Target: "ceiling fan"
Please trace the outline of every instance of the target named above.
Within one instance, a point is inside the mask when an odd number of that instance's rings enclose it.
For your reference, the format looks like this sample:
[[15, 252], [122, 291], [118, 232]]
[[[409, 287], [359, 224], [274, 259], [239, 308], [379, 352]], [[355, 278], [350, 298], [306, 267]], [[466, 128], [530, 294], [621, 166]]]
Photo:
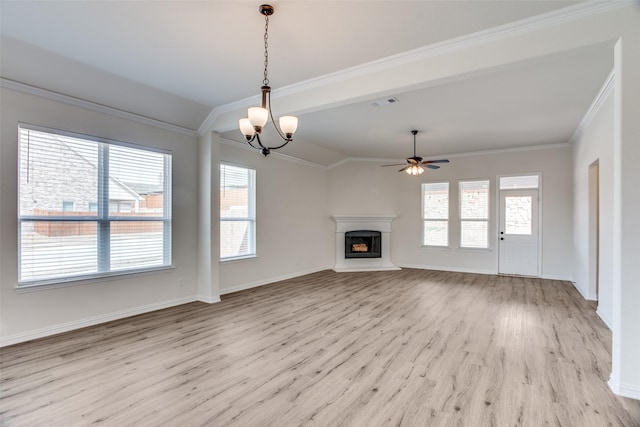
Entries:
[[397, 172], [401, 172], [403, 171], [410, 175], [418, 175], [423, 173], [424, 171], [423, 165], [431, 169], [437, 169], [441, 168], [433, 163], [449, 163], [449, 159], [425, 160], [421, 157], [416, 156], [416, 136], [419, 131], [417, 130], [412, 130], [411, 133], [413, 136], [413, 156], [406, 159], [407, 164], [396, 164], [382, 165], [382, 167], [395, 166], [406, 166]]

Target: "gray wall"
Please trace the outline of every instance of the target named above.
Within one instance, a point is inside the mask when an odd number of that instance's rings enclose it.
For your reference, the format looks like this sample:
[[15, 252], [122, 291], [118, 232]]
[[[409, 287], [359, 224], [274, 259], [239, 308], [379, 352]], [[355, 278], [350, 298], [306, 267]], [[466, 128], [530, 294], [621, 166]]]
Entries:
[[[497, 203], [496, 180], [499, 175], [530, 173], [541, 173], [542, 232], [542, 276], [555, 279], [572, 280], [572, 178], [571, 149], [566, 143], [558, 147], [523, 151], [516, 151], [449, 158], [451, 163], [443, 165], [438, 171], [428, 170], [417, 178], [396, 172], [396, 168], [381, 168], [380, 163], [366, 162], [347, 162], [331, 170], [329, 181], [330, 207], [331, 214], [388, 214], [397, 216], [392, 225], [392, 261], [398, 266], [496, 274], [498, 264], [497, 237]], [[490, 187], [489, 250], [461, 249], [457, 247], [459, 239], [455, 224], [451, 224], [450, 249], [421, 247], [421, 182], [450, 181], [450, 221], [456, 221], [457, 213], [458, 181], [466, 179], [490, 179]]]
[[325, 168], [283, 159], [273, 154], [265, 158], [256, 151], [246, 149], [246, 145], [222, 143], [220, 147], [220, 159], [226, 162], [256, 169], [256, 206], [257, 212], [256, 229], [256, 258], [220, 262], [220, 293], [225, 293], [333, 267], [334, 256], [333, 252], [335, 231], [333, 223], [329, 216], [328, 203], [329, 198], [327, 180], [328, 172]]
[[[29, 94], [3, 88], [1, 93], [0, 178], [0, 335], [3, 344], [34, 338], [193, 300], [196, 293], [197, 209], [197, 138], [169, 131]], [[18, 122], [27, 123], [171, 150], [173, 154], [173, 269], [152, 274], [145, 274], [99, 281], [91, 281], [72, 286], [26, 291], [17, 291], [17, 178]]]

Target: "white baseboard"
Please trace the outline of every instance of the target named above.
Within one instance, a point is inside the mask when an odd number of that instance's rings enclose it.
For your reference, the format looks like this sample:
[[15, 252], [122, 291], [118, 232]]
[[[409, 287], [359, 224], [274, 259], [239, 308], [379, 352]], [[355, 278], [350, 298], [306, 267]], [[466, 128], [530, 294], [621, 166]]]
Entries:
[[206, 296], [198, 295], [196, 299], [198, 301], [211, 304], [221, 302], [220, 296]]
[[333, 266], [324, 266], [322, 267], [301, 271], [280, 276], [242, 284], [226, 288], [220, 290], [220, 294], [223, 295], [227, 294], [257, 287], [280, 281], [318, 272], [331, 269]]
[[566, 276], [552, 275], [544, 274], [539, 277], [543, 279], [562, 281], [566, 281], [571, 282], [575, 285], [575, 283], [573, 283], [573, 278], [571, 277]]
[[[435, 270], [451, 272], [470, 273], [479, 274], [498, 275], [499, 273], [494, 269], [482, 269], [464, 268], [454, 267], [432, 266], [426, 265], [404, 264], [400, 263], [399, 266], [405, 268], [425, 269], [430, 270]], [[551, 280], [567, 281], [572, 282], [572, 278], [564, 276], [548, 275], [543, 275], [539, 278]], [[579, 293], [581, 291], [578, 289]]]
[[402, 268], [407, 268], [420, 269], [453, 272], [481, 274], [497, 275], [497, 272], [494, 270], [475, 269], [465, 268], [452, 267], [434, 266], [424, 265], [406, 264], [397, 264]]
[[364, 267], [354, 268], [350, 267], [340, 268], [333, 268], [333, 271], [338, 272], [363, 272], [384, 271], [394, 271], [401, 270], [401, 268], [396, 266], [390, 267], [383, 267], [385, 266], [377, 267], [374, 266], [370, 267]]
[[196, 301], [196, 296], [190, 296], [142, 306], [127, 309], [70, 322], [63, 323], [27, 332], [0, 337], [0, 347], [7, 346], [62, 333], [115, 320], [146, 313]]
[[612, 323], [610, 319], [602, 313], [602, 311], [598, 308], [596, 311], [596, 313], [606, 325], [611, 331], [612, 329]]
[[571, 281], [571, 282], [574, 287], [580, 294], [584, 299], [588, 299], [587, 296], [587, 294], [578, 286], [576, 282]]
[[553, 279], [556, 280], [563, 280], [571, 282], [576, 290], [578, 291], [585, 300], [594, 301], [598, 301], [597, 295], [593, 294], [586, 293], [578, 286], [576, 282], [575, 282], [570, 279]]
[[608, 384], [611, 390], [617, 395], [624, 397], [633, 399], [640, 400], [640, 385], [633, 385], [629, 384], [619, 383], [610, 377]]

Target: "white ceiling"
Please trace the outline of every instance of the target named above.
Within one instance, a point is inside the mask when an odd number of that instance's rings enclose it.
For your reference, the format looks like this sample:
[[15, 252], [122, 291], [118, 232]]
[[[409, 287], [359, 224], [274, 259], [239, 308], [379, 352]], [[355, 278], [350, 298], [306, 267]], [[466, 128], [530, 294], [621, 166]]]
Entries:
[[[411, 128], [419, 129], [418, 154], [428, 156], [568, 142], [613, 66], [611, 46], [590, 46], [560, 55], [513, 59], [513, 64], [470, 75], [426, 80], [423, 84], [387, 86], [351, 97], [330, 93], [321, 101], [305, 98], [304, 86], [352, 70], [365, 71], [392, 57], [500, 27], [524, 25], [542, 14], [545, 18], [580, 7], [579, 2], [561, 1], [277, 1], [270, 23], [269, 75], [274, 91], [274, 115], [294, 113], [301, 119], [296, 139], [282, 152], [327, 165], [348, 157], [403, 158], [411, 154]], [[1, 1], [1, 77], [54, 91], [194, 130], [209, 128], [240, 142], [242, 137], [234, 128], [248, 98], [258, 94], [262, 79], [264, 18], [257, 11], [259, 3], [246, 1], [76, 1]], [[297, 104], [288, 111], [278, 111], [278, 91], [295, 95], [299, 87]], [[400, 102], [373, 108], [370, 101], [394, 95]], [[229, 120], [216, 120], [212, 112], [228, 112]]]

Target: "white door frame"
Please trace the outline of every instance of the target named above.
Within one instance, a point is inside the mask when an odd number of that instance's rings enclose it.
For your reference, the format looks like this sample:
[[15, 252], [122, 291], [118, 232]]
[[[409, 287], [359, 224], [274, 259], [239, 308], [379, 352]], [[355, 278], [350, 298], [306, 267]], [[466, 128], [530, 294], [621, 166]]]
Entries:
[[533, 172], [529, 173], [517, 173], [496, 175], [496, 187], [495, 207], [496, 211], [495, 222], [495, 226], [496, 234], [494, 238], [494, 243], [497, 250], [497, 254], [495, 262], [495, 268], [496, 274], [500, 274], [500, 220], [501, 210], [500, 206], [501, 202], [500, 185], [500, 178], [505, 177], [528, 176], [538, 176], [538, 246], [538, 264], [536, 277], [542, 277], [542, 270], [543, 262], [542, 253], [543, 218], [542, 214], [543, 210], [543, 189], [542, 172]]
[[588, 258], [589, 262], [588, 269], [588, 289], [586, 299], [598, 301], [599, 293], [600, 257], [599, 258], [600, 234], [599, 203], [600, 194], [599, 181], [599, 176], [600, 172], [598, 159], [588, 166]]

